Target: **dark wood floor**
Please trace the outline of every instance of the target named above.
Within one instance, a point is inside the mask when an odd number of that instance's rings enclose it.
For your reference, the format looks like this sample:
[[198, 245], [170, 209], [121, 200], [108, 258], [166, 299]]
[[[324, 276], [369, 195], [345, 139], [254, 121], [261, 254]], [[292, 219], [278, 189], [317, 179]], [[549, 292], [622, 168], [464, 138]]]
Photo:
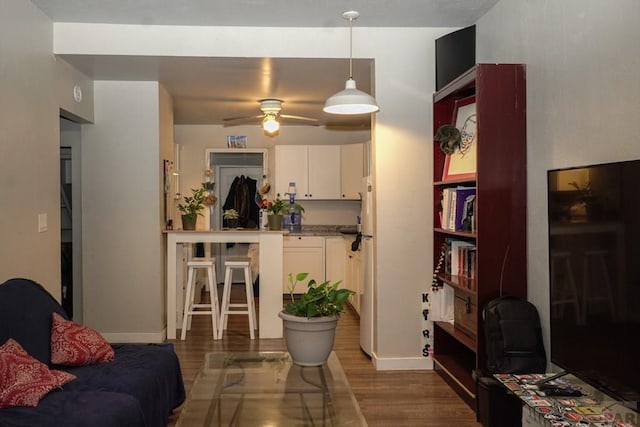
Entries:
[[[468, 426], [479, 427], [473, 412], [434, 371], [376, 371], [370, 360], [359, 348], [359, 319], [355, 313], [349, 309], [344, 314], [338, 326], [334, 349], [341, 363], [356, 398], [369, 426], [442, 426], [461, 427]], [[228, 330], [222, 340], [213, 340], [211, 323], [209, 316], [194, 316], [192, 328], [188, 333], [185, 341], [171, 340], [179, 357], [188, 395], [205, 353], [215, 351], [286, 351], [284, 339], [263, 339], [249, 340], [248, 323], [245, 316], [230, 316]], [[179, 416], [179, 408], [171, 417], [169, 426], [173, 426]], [[241, 294], [234, 291], [233, 298]], [[259, 297], [257, 304], [259, 310]]]

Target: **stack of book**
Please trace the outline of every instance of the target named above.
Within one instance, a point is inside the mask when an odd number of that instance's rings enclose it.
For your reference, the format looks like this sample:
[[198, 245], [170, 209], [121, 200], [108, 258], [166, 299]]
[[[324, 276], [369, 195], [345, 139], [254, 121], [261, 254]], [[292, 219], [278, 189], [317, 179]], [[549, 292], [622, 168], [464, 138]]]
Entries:
[[447, 230], [456, 231], [475, 232], [475, 209], [476, 187], [465, 187], [459, 186], [455, 188], [447, 188], [443, 189], [441, 201], [440, 220], [441, 228]]
[[464, 282], [470, 290], [475, 290], [476, 266], [476, 247], [473, 243], [456, 239], [446, 239], [445, 270], [446, 273], [461, 278], [469, 279]]

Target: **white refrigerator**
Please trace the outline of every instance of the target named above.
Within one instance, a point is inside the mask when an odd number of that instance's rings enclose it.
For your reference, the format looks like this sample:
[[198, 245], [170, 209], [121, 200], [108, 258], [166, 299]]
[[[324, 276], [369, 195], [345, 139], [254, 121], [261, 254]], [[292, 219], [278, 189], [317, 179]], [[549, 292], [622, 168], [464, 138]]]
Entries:
[[361, 255], [363, 263], [363, 286], [361, 298], [360, 327], [360, 346], [363, 351], [372, 357], [374, 338], [374, 306], [375, 298], [374, 281], [373, 244], [374, 240], [372, 214], [372, 187], [370, 177], [364, 177], [363, 182], [361, 217], [362, 230], [361, 245]]

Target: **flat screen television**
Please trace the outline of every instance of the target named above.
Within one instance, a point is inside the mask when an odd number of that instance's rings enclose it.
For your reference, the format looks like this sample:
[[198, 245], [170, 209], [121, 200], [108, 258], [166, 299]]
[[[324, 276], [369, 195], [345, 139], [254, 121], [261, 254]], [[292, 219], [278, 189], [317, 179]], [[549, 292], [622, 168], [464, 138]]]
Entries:
[[586, 382], [638, 412], [640, 395], [640, 160], [635, 160], [548, 171], [549, 267], [550, 301], [551, 362]]
[[442, 36], [435, 40], [436, 87], [437, 91], [475, 65], [476, 61], [476, 51], [475, 47], [476, 35], [476, 27], [473, 25]]

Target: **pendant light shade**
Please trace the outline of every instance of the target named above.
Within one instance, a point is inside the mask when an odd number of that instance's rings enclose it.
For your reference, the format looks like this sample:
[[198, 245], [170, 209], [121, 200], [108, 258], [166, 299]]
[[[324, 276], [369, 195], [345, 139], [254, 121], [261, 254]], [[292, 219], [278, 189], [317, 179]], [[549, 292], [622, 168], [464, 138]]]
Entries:
[[373, 97], [365, 92], [361, 91], [356, 88], [356, 83], [353, 78], [352, 65], [352, 47], [353, 43], [352, 30], [352, 26], [353, 20], [359, 18], [359, 13], [355, 11], [343, 12], [343, 18], [349, 20], [350, 26], [350, 45], [349, 68], [349, 77], [346, 81], [345, 85], [345, 89], [328, 98], [323, 109], [326, 113], [345, 115], [351, 115], [371, 113], [379, 111], [379, 107]]
[[344, 114], [342, 115], [372, 113], [378, 111], [379, 108], [374, 98], [370, 95], [357, 89], [355, 80], [349, 78], [346, 82], [345, 89], [335, 94], [326, 100], [324, 108], [325, 112], [333, 114]]

